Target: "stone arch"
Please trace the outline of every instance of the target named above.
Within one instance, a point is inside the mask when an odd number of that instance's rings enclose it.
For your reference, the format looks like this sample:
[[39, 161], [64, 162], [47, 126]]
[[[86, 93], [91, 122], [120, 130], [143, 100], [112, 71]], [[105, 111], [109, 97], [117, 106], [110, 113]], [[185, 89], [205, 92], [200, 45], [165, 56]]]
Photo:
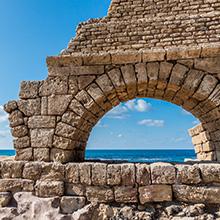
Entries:
[[12, 133], [15, 138], [14, 143], [17, 153], [17, 160], [36, 160], [65, 162], [76, 161], [83, 161], [87, 140], [92, 129], [102, 116], [121, 102], [127, 101], [137, 97], [155, 98], [167, 101], [183, 107], [201, 121], [202, 123], [189, 131], [192, 138], [198, 158], [204, 160], [219, 160], [219, 134], [218, 125], [219, 121], [220, 87], [217, 75], [203, 70], [195, 65], [196, 59], [178, 60], [168, 60], [144, 62], [140, 60], [127, 63], [117, 64], [106, 64], [86, 65], [84, 60], [84, 65], [77, 65], [76, 60], [81, 58], [69, 58], [65, 57], [55, 58], [48, 58], [49, 76], [46, 80], [38, 82], [21, 82], [20, 100], [10, 102], [5, 106], [5, 110], [10, 113], [9, 119], [12, 129]]

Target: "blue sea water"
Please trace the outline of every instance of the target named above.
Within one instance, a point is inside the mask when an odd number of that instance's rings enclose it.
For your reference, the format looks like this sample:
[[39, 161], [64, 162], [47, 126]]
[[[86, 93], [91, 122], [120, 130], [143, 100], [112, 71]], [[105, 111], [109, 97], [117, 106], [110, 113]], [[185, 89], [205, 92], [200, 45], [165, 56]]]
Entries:
[[[89, 160], [104, 160], [102, 161], [111, 160], [123, 161], [134, 162], [156, 162], [160, 161], [169, 162], [184, 162], [184, 159], [188, 158], [193, 159], [197, 158], [196, 157], [194, 150], [87, 150], [86, 153], [86, 159]], [[0, 150], [0, 156], [11, 156], [15, 155], [15, 151], [13, 150]]]

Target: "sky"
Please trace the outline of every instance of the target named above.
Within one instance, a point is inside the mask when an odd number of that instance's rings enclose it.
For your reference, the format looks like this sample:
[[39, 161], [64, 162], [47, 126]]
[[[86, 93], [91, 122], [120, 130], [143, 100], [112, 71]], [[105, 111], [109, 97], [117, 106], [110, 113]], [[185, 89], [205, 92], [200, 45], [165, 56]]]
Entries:
[[[89, 19], [102, 17], [106, 15], [111, 0], [4, 0], [0, 0], [0, 96], [0, 149], [12, 149], [12, 139], [8, 124], [7, 115], [3, 110], [3, 104], [9, 100], [18, 99], [19, 85], [22, 80], [44, 80], [47, 76], [46, 57], [52, 55], [58, 55], [61, 50], [66, 47], [70, 39], [75, 36], [75, 31], [78, 23]], [[93, 130], [89, 139], [88, 149], [159, 149], [163, 148], [178, 149], [192, 148], [191, 140], [188, 135], [187, 130], [199, 122], [192, 115], [186, 112], [181, 108], [172, 104], [162, 101], [150, 99], [139, 99], [137, 100], [132, 100], [127, 103], [123, 103], [106, 114], [100, 121]]]

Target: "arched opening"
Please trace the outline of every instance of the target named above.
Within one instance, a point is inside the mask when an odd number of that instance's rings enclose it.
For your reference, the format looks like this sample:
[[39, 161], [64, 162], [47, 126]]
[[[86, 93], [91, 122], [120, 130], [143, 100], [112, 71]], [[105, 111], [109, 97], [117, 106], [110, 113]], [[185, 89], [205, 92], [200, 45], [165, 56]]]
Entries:
[[131, 162], [153, 162], [158, 161], [183, 162], [187, 158], [195, 159], [196, 157], [191, 137], [188, 133], [188, 129], [200, 123], [193, 115], [177, 105], [165, 101], [148, 98], [138, 98], [120, 104], [116, 107], [115, 107], [102, 117], [93, 129], [89, 138], [86, 150], [86, 160], [121, 160]]

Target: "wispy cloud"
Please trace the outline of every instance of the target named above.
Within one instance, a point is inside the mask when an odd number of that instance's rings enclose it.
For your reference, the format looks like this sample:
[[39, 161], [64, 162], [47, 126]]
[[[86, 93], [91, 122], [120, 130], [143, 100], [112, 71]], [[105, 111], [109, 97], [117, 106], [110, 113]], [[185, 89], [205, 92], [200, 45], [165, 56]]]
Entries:
[[199, 120], [195, 120], [191, 123], [194, 125], [197, 125], [201, 122]]
[[133, 111], [142, 112], [146, 112], [150, 110], [151, 108], [151, 104], [142, 99], [137, 99], [139, 100], [131, 100], [123, 104], [122, 102], [119, 106], [118, 106], [114, 108], [110, 111], [108, 112], [106, 116], [109, 118], [120, 119], [124, 119], [128, 117], [129, 116], [129, 112]]
[[7, 113], [5, 112], [3, 107], [4, 106], [0, 105], [0, 122], [4, 122], [7, 121], [8, 117]]
[[139, 126], [140, 125], [152, 127], [163, 127], [165, 123], [165, 121], [163, 120], [157, 120], [149, 119], [145, 119], [138, 122]]
[[183, 109], [181, 111], [183, 115], [193, 115], [191, 113]]
[[174, 138], [170, 139], [173, 140], [171, 141], [176, 143], [184, 141], [187, 139], [184, 137], [176, 137], [178, 138]]
[[124, 136], [122, 134], [118, 134], [117, 137], [120, 138]]
[[106, 124], [102, 123], [101, 119], [99, 122], [98, 120], [98, 124], [97, 122], [96, 127], [102, 128], [106, 128], [110, 127]]
[[8, 129], [4, 130], [0, 130], [0, 137], [3, 138], [8, 137], [10, 134], [10, 130]]

